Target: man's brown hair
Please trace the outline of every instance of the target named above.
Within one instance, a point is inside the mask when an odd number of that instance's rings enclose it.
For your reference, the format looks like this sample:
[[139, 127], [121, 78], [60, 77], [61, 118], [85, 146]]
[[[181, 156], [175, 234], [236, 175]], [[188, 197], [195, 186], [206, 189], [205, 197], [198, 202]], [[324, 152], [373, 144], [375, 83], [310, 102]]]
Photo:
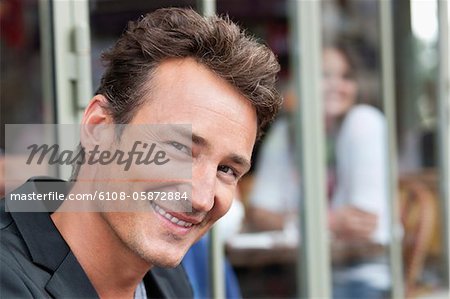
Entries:
[[105, 96], [110, 104], [107, 108], [115, 123], [122, 124], [130, 122], [138, 108], [143, 103], [144, 95], [150, 92], [151, 86], [148, 82], [158, 65], [167, 58], [192, 58], [204, 65], [231, 84], [253, 104], [257, 113], [259, 131], [273, 119], [281, 104], [281, 98], [275, 87], [277, 74], [280, 68], [275, 56], [270, 49], [247, 34], [227, 17], [203, 17], [191, 9], [167, 8], [150, 13], [138, 20], [129, 22], [127, 29], [122, 35], [113, 48], [103, 54], [102, 58], [107, 67], [97, 93]]

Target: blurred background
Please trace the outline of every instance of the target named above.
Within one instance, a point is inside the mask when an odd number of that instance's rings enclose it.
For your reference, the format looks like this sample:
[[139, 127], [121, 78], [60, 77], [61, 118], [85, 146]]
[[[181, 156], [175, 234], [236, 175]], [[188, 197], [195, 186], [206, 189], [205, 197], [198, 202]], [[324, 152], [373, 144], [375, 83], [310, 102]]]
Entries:
[[[224, 251], [229, 263], [225, 270], [234, 278], [226, 282], [226, 291], [239, 290], [232, 296], [289, 298], [312, 293], [307, 277], [317, 275], [324, 277], [324, 288], [336, 297], [371, 298], [409, 297], [426, 298], [449, 298], [449, 224], [448, 137], [449, 132], [448, 51], [449, 21], [447, 0], [327, 0], [323, 1], [255, 0], [179, 1], [110, 0], [72, 1], [0, 0], [1, 60], [0, 98], [1, 102], [0, 148], [5, 149], [5, 124], [78, 123], [81, 112], [97, 87], [103, 71], [99, 56], [120, 36], [128, 21], [161, 7], [190, 7], [202, 13], [210, 3], [218, 14], [225, 14], [273, 50], [280, 62], [279, 88], [285, 99], [283, 110], [255, 147], [252, 170], [240, 182], [238, 198], [239, 206], [222, 224], [221, 235], [232, 226], [233, 230], [222, 238]], [[318, 198], [305, 198], [308, 179], [304, 161], [308, 145], [301, 130], [320, 131], [317, 141], [324, 156], [318, 168], [323, 168], [323, 190], [317, 190]], [[326, 265], [315, 275], [302, 260], [315, 257], [303, 245], [316, 243], [326, 250]], [[318, 19], [312, 19], [309, 35], [297, 36], [298, 29], [309, 27], [298, 11], [309, 4], [319, 7]], [[320, 42], [312, 61], [319, 61], [309, 78], [303, 50], [310, 39], [313, 44], [315, 35]], [[327, 231], [323, 242], [309, 226], [306, 215], [313, 215]], [[308, 124], [301, 124], [300, 116], [314, 106], [321, 110], [321, 117]], [[311, 79], [318, 84], [319, 97], [307, 98], [301, 89]], [[309, 201], [323, 201], [322, 214], [307, 208]], [[208, 288], [207, 283], [200, 278], [198, 288]], [[17, 140], [33, 138], [25, 134]], [[384, 23], [383, 14], [390, 22]]]

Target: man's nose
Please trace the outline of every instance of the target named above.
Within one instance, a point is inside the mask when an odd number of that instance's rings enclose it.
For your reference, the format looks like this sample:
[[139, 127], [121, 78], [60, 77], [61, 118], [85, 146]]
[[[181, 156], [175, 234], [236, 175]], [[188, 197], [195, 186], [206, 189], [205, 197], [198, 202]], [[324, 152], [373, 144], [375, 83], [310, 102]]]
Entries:
[[192, 182], [192, 206], [193, 210], [204, 212], [207, 212], [211, 210], [214, 204], [216, 185], [216, 179], [217, 167], [210, 165], [193, 165]]

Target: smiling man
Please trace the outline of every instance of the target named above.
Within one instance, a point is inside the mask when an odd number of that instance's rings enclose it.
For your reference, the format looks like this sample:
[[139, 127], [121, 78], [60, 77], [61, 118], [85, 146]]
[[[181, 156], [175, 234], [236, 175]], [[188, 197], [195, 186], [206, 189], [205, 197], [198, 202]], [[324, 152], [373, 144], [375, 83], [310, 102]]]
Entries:
[[[179, 167], [189, 165], [190, 181], [165, 178], [158, 186], [160, 192], [185, 191], [189, 198], [189, 209], [176, 210], [165, 201], [154, 201], [139, 210], [75, 212], [66, 208], [76, 203], [66, 201], [53, 213], [32, 213], [6, 212], [2, 200], [1, 225], [1, 298], [73, 297], [132, 298], [157, 297], [192, 297], [192, 292], [182, 268], [178, 265], [189, 247], [205, 233], [229, 209], [239, 180], [249, 169], [252, 150], [262, 128], [271, 121], [278, 110], [281, 100], [275, 89], [276, 76], [279, 66], [272, 52], [249, 36], [226, 18], [212, 17], [205, 18], [190, 9], [161, 9], [129, 24], [127, 29], [112, 49], [102, 56], [107, 66], [99, 89], [85, 111], [82, 122], [81, 145], [85, 154], [97, 144], [113, 144], [119, 148], [126, 144], [130, 145], [131, 128], [150, 124], [155, 125], [188, 124], [191, 129], [188, 142], [184, 133], [166, 133], [179, 136], [169, 142], [157, 132], [139, 134], [141, 145], [152, 139], [165, 151], [164, 161], [177, 161]], [[132, 194], [149, 194], [148, 181], [156, 181], [158, 173], [170, 172], [164, 165], [153, 168], [150, 175], [144, 165], [131, 165], [129, 173], [109, 165], [94, 169], [87, 164], [76, 166], [73, 177], [75, 182], [65, 193], [67, 198], [80, 193], [115, 192], [128, 196]], [[39, 187], [39, 180], [35, 178], [14, 193], [50, 192]], [[126, 124], [115, 134], [104, 134], [101, 128], [116, 124]], [[55, 193], [62, 187], [45, 177], [45, 187]], [[126, 180], [120, 173], [128, 175]], [[130, 174], [137, 175], [130, 180]]]

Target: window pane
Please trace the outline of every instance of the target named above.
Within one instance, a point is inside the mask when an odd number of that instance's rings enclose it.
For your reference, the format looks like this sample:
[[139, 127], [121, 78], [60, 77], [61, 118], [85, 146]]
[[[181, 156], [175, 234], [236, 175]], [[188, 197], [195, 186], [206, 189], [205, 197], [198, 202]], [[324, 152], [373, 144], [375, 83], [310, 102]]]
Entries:
[[398, 126], [400, 185], [404, 236], [403, 245], [406, 292], [407, 296], [414, 296], [419, 294], [438, 293], [446, 286], [445, 278], [443, 237], [442, 201], [439, 191], [438, 134], [437, 86], [438, 78], [438, 55], [437, 51], [438, 33], [437, 1], [413, 1], [397, 3], [398, 17], [395, 22], [396, 34], [397, 38], [395, 46], [396, 51], [397, 95]]
[[[237, 275], [243, 298], [277, 298], [296, 297], [296, 268], [298, 236], [296, 209], [299, 196], [298, 179], [293, 156], [294, 144], [292, 139], [290, 122], [293, 107], [286, 102], [283, 110], [257, 145], [253, 154], [252, 170], [240, 183], [240, 197], [246, 209], [246, 216], [241, 233], [231, 237], [226, 244], [228, 257]], [[231, 18], [269, 46], [277, 56], [281, 65], [279, 88], [285, 97], [295, 100], [290, 85], [287, 1], [263, 1], [218, 0], [217, 5], [217, 13], [227, 13]]]
[[380, 50], [377, 1], [324, 1], [323, 6], [323, 85], [324, 117], [327, 140], [327, 156], [330, 240], [332, 263], [333, 298], [382, 298], [390, 292], [391, 282], [388, 251], [391, 231], [390, 224], [390, 209], [387, 144], [387, 122], [382, 110], [382, 102], [380, 88]]

